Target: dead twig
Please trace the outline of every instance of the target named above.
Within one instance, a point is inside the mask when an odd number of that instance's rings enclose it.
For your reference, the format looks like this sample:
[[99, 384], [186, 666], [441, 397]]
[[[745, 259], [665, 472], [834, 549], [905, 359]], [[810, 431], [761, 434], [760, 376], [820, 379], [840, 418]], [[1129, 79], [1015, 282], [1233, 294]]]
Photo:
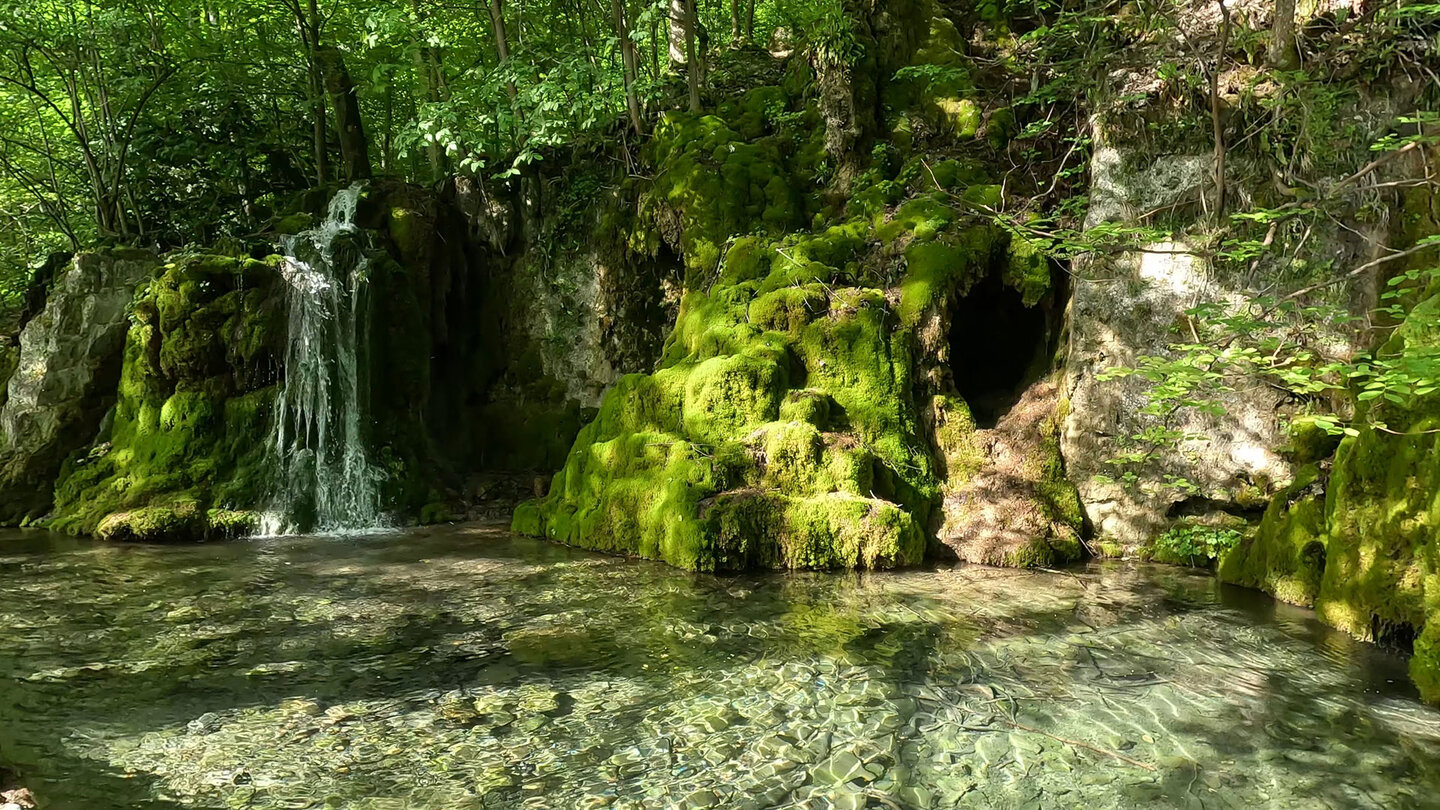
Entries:
[[1150, 772], [1157, 772], [1157, 767], [1131, 758], [1119, 753], [1080, 741], [1066, 738], [1014, 721], [1004, 718], [998, 718], [1003, 722], [1015, 728], [1032, 733], [1038, 734], [1068, 745], [1081, 748], [1110, 757]]
[[1293, 292], [1279, 300], [1278, 304], [1290, 301], [1315, 291], [1338, 284], [1349, 279], [1360, 275], [1370, 269], [1397, 259], [1428, 249], [1435, 248], [1436, 244], [1432, 242], [1417, 244], [1407, 249], [1378, 258], [1360, 265], [1344, 274], [1326, 281], [1307, 286]]

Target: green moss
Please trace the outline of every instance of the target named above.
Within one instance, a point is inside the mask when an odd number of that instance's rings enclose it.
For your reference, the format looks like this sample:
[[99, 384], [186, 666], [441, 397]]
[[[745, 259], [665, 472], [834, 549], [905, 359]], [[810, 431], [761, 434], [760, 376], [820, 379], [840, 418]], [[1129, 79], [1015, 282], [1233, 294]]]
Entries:
[[1318, 593], [1325, 562], [1325, 521], [1323, 496], [1314, 487], [1320, 475], [1319, 469], [1312, 465], [1300, 471], [1293, 483], [1271, 501], [1256, 533], [1222, 556], [1217, 574], [1222, 581], [1264, 590], [1287, 602], [1308, 606], [1312, 606]]
[[764, 462], [764, 485], [770, 488], [793, 492], [804, 492], [813, 488], [820, 469], [820, 461], [825, 448], [823, 438], [814, 426], [805, 422], [775, 422], [762, 428], [761, 446]]
[[832, 403], [830, 398], [825, 392], [812, 389], [803, 389], [789, 391], [780, 406], [779, 415], [782, 422], [804, 422], [822, 430], [829, 426]]
[[742, 570], [750, 568], [886, 568], [919, 563], [924, 553], [924, 535], [910, 514], [888, 502], [838, 493], [810, 498], [799, 498], [750, 492], [721, 495], [709, 508], [705, 518], [706, 535], [713, 539], [717, 570]]
[[255, 510], [263, 505], [267, 465], [265, 453], [274, 388], [265, 382], [266, 373], [277, 365], [284, 329], [276, 296], [277, 264], [238, 257], [197, 255], [178, 258], [137, 295], [127, 338], [112, 425], [105, 440], [66, 463], [56, 487], [56, 509], [50, 524], [55, 529], [121, 541], [180, 542], [231, 537], [254, 528]]
[[1084, 510], [1077, 489], [1066, 474], [1060, 446], [1061, 418], [1055, 413], [1047, 417], [1041, 427], [1042, 451], [1039, 456], [1040, 473], [1037, 486], [1040, 504], [1057, 532], [1052, 544], [1058, 546], [1066, 560], [1076, 560], [1082, 556], [1082, 547], [1079, 540], [1084, 520]]
[[1289, 425], [1287, 445], [1281, 450], [1291, 461], [1301, 464], [1309, 464], [1332, 456], [1337, 448], [1342, 437], [1327, 430], [1310, 417], [1303, 416], [1295, 418]]
[[259, 512], [250, 510], [212, 509], [207, 512], [207, 539], [222, 540], [235, 539], [252, 535], [260, 529], [261, 516]]
[[[1440, 393], [1430, 393], [1404, 403], [1361, 404], [1358, 435], [1345, 437], [1334, 451], [1321, 503], [1319, 467], [1312, 464], [1269, 505], [1258, 537], [1226, 558], [1220, 573], [1227, 580], [1265, 589], [1284, 599], [1304, 603], [1312, 599], [1322, 620], [1363, 639], [1403, 643], [1415, 639], [1410, 671], [1424, 699], [1440, 704], [1440, 464]], [[1440, 294], [1432, 296], [1415, 307], [1378, 353], [1401, 362], [1429, 358], [1440, 344]], [[1329, 456], [1328, 440], [1320, 442], [1306, 426], [1292, 437], [1292, 454], [1298, 458]], [[1387, 431], [1367, 426], [1371, 416], [1384, 420]]]
[[976, 424], [967, 403], [958, 396], [936, 395], [932, 400], [930, 410], [933, 426], [931, 432], [932, 440], [936, 445], [936, 455], [943, 465], [942, 472], [950, 486], [959, 486], [980, 470], [986, 460], [986, 453], [976, 434]]
[[899, 315], [903, 323], [914, 326], [922, 315], [951, 296], [960, 295], [989, 269], [987, 264], [995, 238], [993, 230], [987, 227], [972, 227], [946, 240], [912, 241], [905, 251], [907, 273], [900, 285]]
[[297, 212], [285, 216], [277, 220], [273, 226], [276, 233], [283, 235], [294, 235], [313, 228], [315, 224], [315, 217], [307, 212]]
[[944, 192], [934, 192], [919, 196], [902, 204], [888, 221], [876, 228], [876, 235], [882, 242], [892, 242], [904, 236], [908, 236], [921, 240], [933, 238], [949, 227], [958, 218], [958, 212]]
[[784, 287], [756, 298], [749, 306], [749, 322], [762, 329], [794, 333], [818, 317], [823, 317], [829, 310], [829, 297], [824, 286], [819, 284], [809, 284], [801, 287]]
[[731, 121], [719, 116], [668, 112], [657, 126], [648, 155], [658, 168], [653, 186], [642, 202], [643, 213], [672, 212], [660, 218], [678, 220], [677, 236], [689, 273], [698, 278], [715, 272], [729, 240], [758, 228], [774, 234], [795, 228], [807, 220], [807, 191], [813, 184], [797, 171], [797, 164], [806, 160], [806, 152], [793, 148], [803, 122], [794, 122], [782, 133], [763, 135], [758, 108], [771, 108], [774, 96], [753, 89], [739, 110], [730, 109]]
[[[1324, 573], [1316, 606], [1324, 620], [1363, 638], [1373, 638], [1378, 628], [1406, 626], [1418, 631], [1440, 616], [1440, 586], [1435, 561], [1440, 552], [1440, 472], [1433, 461], [1440, 455], [1440, 440], [1432, 435], [1395, 436], [1368, 429], [1342, 442], [1336, 454], [1327, 495], [1327, 528], [1329, 539]], [[1431, 417], [1408, 425], [1411, 431], [1440, 429], [1440, 418]], [[1440, 699], [1440, 694], [1430, 694], [1428, 699]]]
[[206, 523], [198, 508], [192, 502], [177, 506], [150, 506], [108, 515], [100, 523], [95, 533], [99, 539], [116, 542], [198, 542], [204, 538]]
[[420, 511], [419, 518], [419, 523], [426, 526], [452, 522], [456, 518], [445, 501], [436, 500], [426, 504]]
[[[686, 296], [658, 373], [623, 377], [606, 396], [594, 421], [582, 431], [548, 497], [516, 510], [514, 529], [596, 549], [658, 558], [685, 567], [719, 571], [742, 565], [885, 565], [912, 560], [905, 544], [935, 491], [928, 455], [918, 441], [908, 397], [908, 360], [882, 291], [862, 288], [826, 288], [816, 283], [765, 289], [788, 272], [773, 262], [769, 274], [757, 284], [751, 269], [723, 270], [721, 277], [738, 281]], [[728, 518], [706, 518], [716, 497], [765, 486], [798, 503], [839, 494], [827, 522], [851, 517], [866, 525], [892, 526], [890, 550], [858, 543], [856, 532], [798, 517], [815, 506], [782, 508], [787, 534], [803, 552], [778, 548], [778, 537], [755, 536], [742, 543], [721, 529], [756, 523], [746, 516], [759, 507], [751, 503]], [[840, 262], [863, 241], [852, 229], [825, 229], [812, 237], [786, 240], [798, 254]], [[849, 501], [874, 489], [896, 499], [861, 513]], [[754, 243], [728, 253], [736, 261], [754, 266]], [[828, 542], [848, 544], [845, 552], [822, 553], [811, 546]], [[845, 438], [830, 442], [820, 428], [842, 428]], [[903, 544], [893, 509], [906, 513]], [[887, 471], [877, 484], [876, 467]]]
[[402, 206], [395, 206], [390, 209], [386, 230], [398, 249], [402, 262], [408, 266], [419, 266], [432, 233], [434, 229], [421, 212]]
[[961, 201], [970, 206], [983, 209], [998, 210], [1003, 208], [1003, 187], [995, 184], [976, 184], [967, 187], [961, 195]]
[[689, 370], [685, 384], [684, 425], [687, 434], [714, 444], [737, 435], [741, 435], [778, 416], [779, 404], [787, 385], [783, 370], [771, 360], [740, 355], [707, 359]]
[[917, 178], [922, 188], [954, 189], [984, 182], [987, 178], [983, 169], [972, 162], [964, 162], [952, 158], [925, 165], [925, 171], [918, 173]]
[[1040, 303], [1051, 291], [1052, 279], [1050, 260], [1035, 242], [1017, 234], [1011, 236], [1007, 246], [1007, 260], [1003, 277], [1005, 283], [1019, 292], [1026, 307], [1033, 307]]
[[939, 97], [931, 100], [931, 104], [936, 114], [935, 119], [941, 131], [958, 139], [971, 139], [976, 135], [982, 122], [981, 108], [977, 102], [968, 98], [949, 98]]
[[1094, 549], [1097, 555], [1103, 558], [1113, 558], [1117, 559], [1126, 557], [1127, 549], [1125, 545], [1117, 542], [1101, 540], [1095, 544]]
[[1009, 142], [1019, 131], [1018, 121], [1013, 109], [1008, 107], [999, 109], [993, 112], [985, 123], [985, 129], [986, 139], [992, 149], [999, 151], [1003, 150]]

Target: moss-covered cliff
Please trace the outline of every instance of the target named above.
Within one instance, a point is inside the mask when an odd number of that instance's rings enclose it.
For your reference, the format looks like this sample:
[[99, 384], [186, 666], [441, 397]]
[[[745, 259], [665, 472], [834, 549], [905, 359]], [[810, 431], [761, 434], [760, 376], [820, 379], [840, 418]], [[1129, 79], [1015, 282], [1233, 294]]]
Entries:
[[[950, 447], [975, 432], [975, 424], [953, 416], [937, 431], [934, 398], [945, 396], [953, 412], [967, 407], [954, 388], [946, 336], [951, 308], [987, 280], [1034, 308], [1051, 300], [1051, 267], [1027, 254], [1012, 235], [974, 215], [979, 204], [999, 204], [999, 186], [989, 185], [976, 157], [955, 159], [880, 143], [868, 170], [852, 180], [848, 201], [829, 200], [825, 124], [816, 101], [784, 84], [754, 88], [708, 115], [669, 113], [647, 149], [656, 177], [643, 191], [631, 239], [643, 243], [659, 238], [683, 257], [686, 285], [677, 320], [655, 373], [624, 376], [605, 396], [596, 419], [583, 429], [547, 496], [517, 509], [514, 529], [589, 548], [653, 558], [691, 569], [886, 567], [919, 563], [935, 537], [943, 494], [986, 467], [946, 461]], [[1046, 480], [1063, 509], [1031, 508], [1057, 517], [1067, 539], [1055, 547], [1047, 531], [1015, 540], [985, 561], [1041, 565], [1078, 556], [1078, 510], [1052, 442]], [[1031, 490], [1019, 498], [1028, 504], [1052, 496]], [[1021, 335], [994, 334], [985, 340], [1023, 340]]]
[[278, 367], [286, 336], [283, 304], [278, 287], [277, 256], [265, 261], [230, 256], [190, 255], [172, 257], [158, 277], [142, 285], [131, 307], [131, 323], [126, 338], [118, 398], [94, 446], [68, 461], [57, 482], [53, 528], [117, 540], [188, 541], [238, 535], [253, 529], [266, 493], [266, 441]]

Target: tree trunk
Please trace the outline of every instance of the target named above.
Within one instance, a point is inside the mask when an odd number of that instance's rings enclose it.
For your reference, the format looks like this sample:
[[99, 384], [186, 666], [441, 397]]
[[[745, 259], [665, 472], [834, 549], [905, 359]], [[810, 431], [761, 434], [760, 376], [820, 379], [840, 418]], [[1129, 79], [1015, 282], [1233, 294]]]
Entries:
[[340, 142], [343, 179], [350, 180], [368, 179], [372, 174], [368, 152], [369, 145], [364, 129], [355, 86], [345, 66], [342, 54], [335, 47], [325, 46], [317, 50], [317, 57], [322, 66], [327, 90], [336, 113], [336, 127]]
[[630, 36], [628, 23], [626, 16], [625, 0], [612, 0], [612, 8], [616, 33], [619, 41], [623, 67], [623, 77], [627, 108], [633, 130], [638, 134], [643, 132], [643, 124], [638, 97], [635, 90], [637, 78], [637, 55], [634, 43]]
[[742, 19], [741, 6], [742, 0], [731, 0], [730, 4], [731, 18], [731, 29], [732, 45], [740, 41], [742, 34]]
[[[489, 9], [496, 49], [500, 65], [508, 68], [509, 56], [508, 40], [505, 25], [503, 11], [503, 0], [490, 0]], [[513, 81], [507, 83], [507, 91], [513, 103], [517, 96], [517, 89]]]
[[669, 23], [668, 29], [669, 61], [671, 69], [677, 71], [688, 63], [687, 45], [687, 41], [690, 36], [688, 5], [688, 0], [669, 0], [667, 16]]
[[852, 181], [863, 171], [876, 130], [879, 80], [882, 70], [879, 53], [883, 49], [874, 32], [873, 21], [874, 8], [865, 0], [844, 0], [844, 11], [851, 20], [859, 47], [859, 57], [853, 64], [817, 55], [812, 58], [815, 71], [819, 110], [825, 125], [824, 145], [835, 169], [829, 192], [836, 201], [848, 195]]
[[308, 0], [308, 15], [296, 4], [295, 8], [303, 42], [307, 51], [309, 92], [313, 113], [312, 138], [316, 164], [317, 185], [323, 185], [329, 181], [327, 116], [322, 69], [318, 61], [319, 37], [320, 33], [318, 8], [316, 0]]
[[1276, 0], [1275, 13], [1272, 28], [1272, 35], [1268, 51], [1268, 60], [1271, 66], [1280, 70], [1296, 70], [1299, 66], [1295, 27], [1296, 0]]
[[704, 87], [708, 80], [708, 56], [710, 52], [710, 39], [708, 29], [699, 18], [697, 4], [698, 0], [690, 0], [691, 6], [693, 28], [696, 40], [695, 61], [698, 67], [699, 81], [699, 86]]
[[701, 108], [700, 92], [701, 78], [701, 70], [700, 55], [697, 51], [697, 35], [698, 23], [695, 0], [682, 0], [685, 6], [686, 24], [685, 46], [687, 51], [687, 80], [689, 95], [689, 109], [693, 112], [698, 112]]

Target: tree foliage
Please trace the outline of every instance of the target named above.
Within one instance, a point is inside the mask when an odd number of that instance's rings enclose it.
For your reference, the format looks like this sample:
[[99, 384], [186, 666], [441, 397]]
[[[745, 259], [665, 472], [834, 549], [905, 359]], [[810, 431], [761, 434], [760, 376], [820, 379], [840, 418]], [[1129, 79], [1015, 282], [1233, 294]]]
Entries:
[[[0, 0], [0, 286], [15, 290], [47, 253], [108, 239], [170, 247], [254, 233], [290, 194], [319, 182], [344, 180], [360, 166], [405, 181], [433, 185], [454, 174], [506, 177], [557, 153], [628, 143], [635, 135], [622, 130], [632, 100], [639, 130], [684, 92], [684, 76], [668, 59], [670, 30], [666, 0], [285, 0]], [[715, 1], [696, 5], [700, 38], [712, 51], [767, 41], [775, 28], [837, 14], [834, 0], [734, 0], [730, 9]], [[346, 158], [346, 107], [359, 111], [352, 124], [366, 152]], [[631, 55], [628, 82], [622, 35]]]

